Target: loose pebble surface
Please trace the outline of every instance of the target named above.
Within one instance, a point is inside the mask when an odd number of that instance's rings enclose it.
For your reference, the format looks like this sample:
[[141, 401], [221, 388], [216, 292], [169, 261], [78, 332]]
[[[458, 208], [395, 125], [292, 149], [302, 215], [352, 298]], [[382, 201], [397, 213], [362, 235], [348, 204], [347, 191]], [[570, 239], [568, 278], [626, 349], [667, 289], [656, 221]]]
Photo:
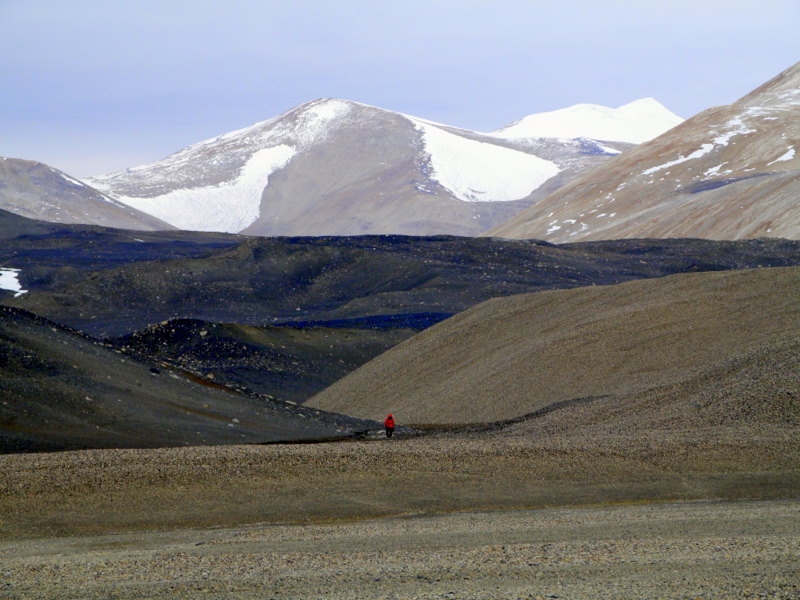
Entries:
[[235, 528], [215, 528], [20, 540], [0, 542], [0, 598], [20, 599], [161, 598], [313, 599], [318, 598], [365, 599], [415, 598], [422, 599], [712, 599], [800, 599], [800, 500], [720, 502], [707, 501], [489, 512], [470, 512], [425, 516], [414, 515], [328, 524], [288, 525], [266, 524]]

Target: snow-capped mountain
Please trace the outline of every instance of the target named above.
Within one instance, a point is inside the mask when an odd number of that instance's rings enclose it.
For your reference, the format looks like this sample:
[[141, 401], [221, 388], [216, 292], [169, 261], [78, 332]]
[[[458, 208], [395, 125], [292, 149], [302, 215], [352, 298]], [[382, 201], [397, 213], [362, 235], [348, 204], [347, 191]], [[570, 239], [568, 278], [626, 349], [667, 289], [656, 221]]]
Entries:
[[585, 171], [630, 147], [628, 143], [602, 143], [592, 139], [515, 138], [502, 131], [496, 134], [477, 133], [354, 102], [334, 99], [322, 99], [303, 104], [277, 117], [190, 146], [160, 161], [87, 180], [94, 186], [125, 203], [183, 229], [236, 232], [257, 235], [345, 235], [374, 233], [475, 235], [507, 219]]
[[116, 200], [57, 169], [39, 162], [3, 157], [0, 161], [0, 209], [30, 218], [53, 222], [93, 224], [119, 228], [139, 230], [155, 230], [174, 229], [174, 227], [152, 216]]
[[580, 138], [641, 144], [652, 139], [683, 122], [682, 118], [674, 114], [653, 98], [645, 98], [627, 104], [615, 109], [593, 104], [579, 104], [559, 110], [530, 115], [493, 133], [497, 137], [514, 140], [543, 137], [569, 139]]
[[553, 242], [626, 238], [700, 237], [714, 239], [740, 239], [766, 236], [800, 239], [800, 113], [800, 62], [782, 73], [731, 105], [708, 109], [648, 143], [642, 145], [607, 163], [602, 170], [584, 175], [487, 234], [498, 237], [543, 239]]

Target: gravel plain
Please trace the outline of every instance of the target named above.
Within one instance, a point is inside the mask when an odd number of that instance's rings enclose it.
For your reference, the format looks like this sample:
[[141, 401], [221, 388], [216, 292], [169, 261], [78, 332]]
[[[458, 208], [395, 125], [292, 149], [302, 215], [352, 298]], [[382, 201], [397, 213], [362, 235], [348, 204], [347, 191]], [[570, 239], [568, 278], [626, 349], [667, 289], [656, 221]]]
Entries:
[[319, 444], [97, 450], [0, 456], [0, 599], [218, 598], [222, 599], [397, 598], [528, 599], [533, 598], [620, 599], [800, 598], [800, 479], [796, 432], [754, 428], [716, 432], [698, 440], [698, 432], [664, 431], [643, 436], [545, 436], [542, 432], [568, 416], [556, 414], [496, 430]]
[[417, 598], [504, 599], [563, 598], [580, 599], [689, 598], [766, 598], [795, 599], [800, 597], [800, 501], [783, 501], [649, 503], [638, 505], [463, 513], [422, 516], [412, 515], [329, 524], [264, 524], [242, 527], [27, 540], [0, 543], [0, 597], [18, 599], [134, 598], [347, 599]]

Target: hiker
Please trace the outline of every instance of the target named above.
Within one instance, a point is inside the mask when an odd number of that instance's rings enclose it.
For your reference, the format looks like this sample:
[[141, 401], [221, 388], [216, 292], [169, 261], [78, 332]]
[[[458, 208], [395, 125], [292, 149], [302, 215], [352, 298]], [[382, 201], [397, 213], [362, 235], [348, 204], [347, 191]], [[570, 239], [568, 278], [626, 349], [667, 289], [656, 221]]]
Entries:
[[385, 420], [384, 423], [387, 438], [391, 438], [393, 434], [395, 427], [395, 423], [392, 414], [389, 414]]

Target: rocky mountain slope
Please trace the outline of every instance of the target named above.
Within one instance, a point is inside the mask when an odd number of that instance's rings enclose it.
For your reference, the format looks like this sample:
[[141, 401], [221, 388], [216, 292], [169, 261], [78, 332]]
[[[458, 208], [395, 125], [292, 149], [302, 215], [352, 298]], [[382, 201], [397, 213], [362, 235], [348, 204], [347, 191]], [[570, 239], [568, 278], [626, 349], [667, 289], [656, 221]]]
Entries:
[[604, 164], [602, 169], [586, 174], [486, 234], [505, 238], [536, 238], [555, 242], [623, 238], [658, 237], [700, 237], [714, 239], [739, 239], [766, 236], [800, 239], [800, 120], [800, 63], [798, 63], [731, 105], [708, 109], [658, 137]]
[[223, 389], [206, 380], [193, 379], [184, 373], [116, 352], [92, 339], [21, 310], [0, 306], [0, 453], [87, 448], [133, 448], [265, 442], [346, 435], [359, 421], [326, 415], [266, 399], [258, 400]]
[[[615, 413], [620, 421], [648, 411], [653, 424], [669, 415], [677, 423], [697, 412], [710, 419], [733, 419], [731, 408], [754, 416], [768, 410], [789, 411], [796, 418], [800, 411], [800, 390], [796, 378], [796, 343], [800, 328], [800, 267], [677, 275], [610, 286], [553, 291], [490, 300], [437, 325], [386, 352], [308, 401], [308, 405], [363, 417], [379, 418], [382, 413], [393, 412], [401, 422], [454, 424], [484, 422], [517, 418], [556, 408], [587, 403], [605, 406], [605, 420]], [[667, 392], [684, 387], [693, 393], [673, 394], [681, 407], [670, 413], [663, 401]], [[734, 397], [725, 396], [728, 388], [737, 390]]]
[[[583, 113], [587, 122], [570, 130], [570, 140], [530, 135], [530, 127], [511, 126], [496, 133], [477, 133], [354, 102], [322, 98], [299, 106], [277, 117], [188, 147], [162, 160], [87, 180], [94, 186], [117, 199], [183, 229], [235, 232], [265, 236], [283, 235], [430, 234], [475, 235], [502, 222], [577, 176], [630, 146], [630, 127], [645, 124], [654, 135], [681, 120], [655, 101], [638, 104], [638, 110], [612, 110], [617, 127], [593, 127], [592, 123], [609, 119], [607, 114]], [[601, 143], [583, 132], [610, 134], [609, 142]], [[552, 122], [565, 120], [563, 115], [549, 118]]]
[[415, 334], [418, 330], [408, 325], [381, 327], [377, 324], [359, 327], [357, 322], [342, 323], [337, 327], [320, 323], [260, 327], [230, 323], [214, 323], [192, 319], [174, 319], [107, 341], [122, 351], [173, 365], [182, 370], [229, 388], [275, 397], [288, 401], [301, 403], [371, 359]]
[[118, 201], [57, 169], [38, 162], [4, 157], [0, 159], [0, 209], [31, 218], [60, 223], [85, 223], [134, 230], [168, 230], [176, 228], [166, 222]]

